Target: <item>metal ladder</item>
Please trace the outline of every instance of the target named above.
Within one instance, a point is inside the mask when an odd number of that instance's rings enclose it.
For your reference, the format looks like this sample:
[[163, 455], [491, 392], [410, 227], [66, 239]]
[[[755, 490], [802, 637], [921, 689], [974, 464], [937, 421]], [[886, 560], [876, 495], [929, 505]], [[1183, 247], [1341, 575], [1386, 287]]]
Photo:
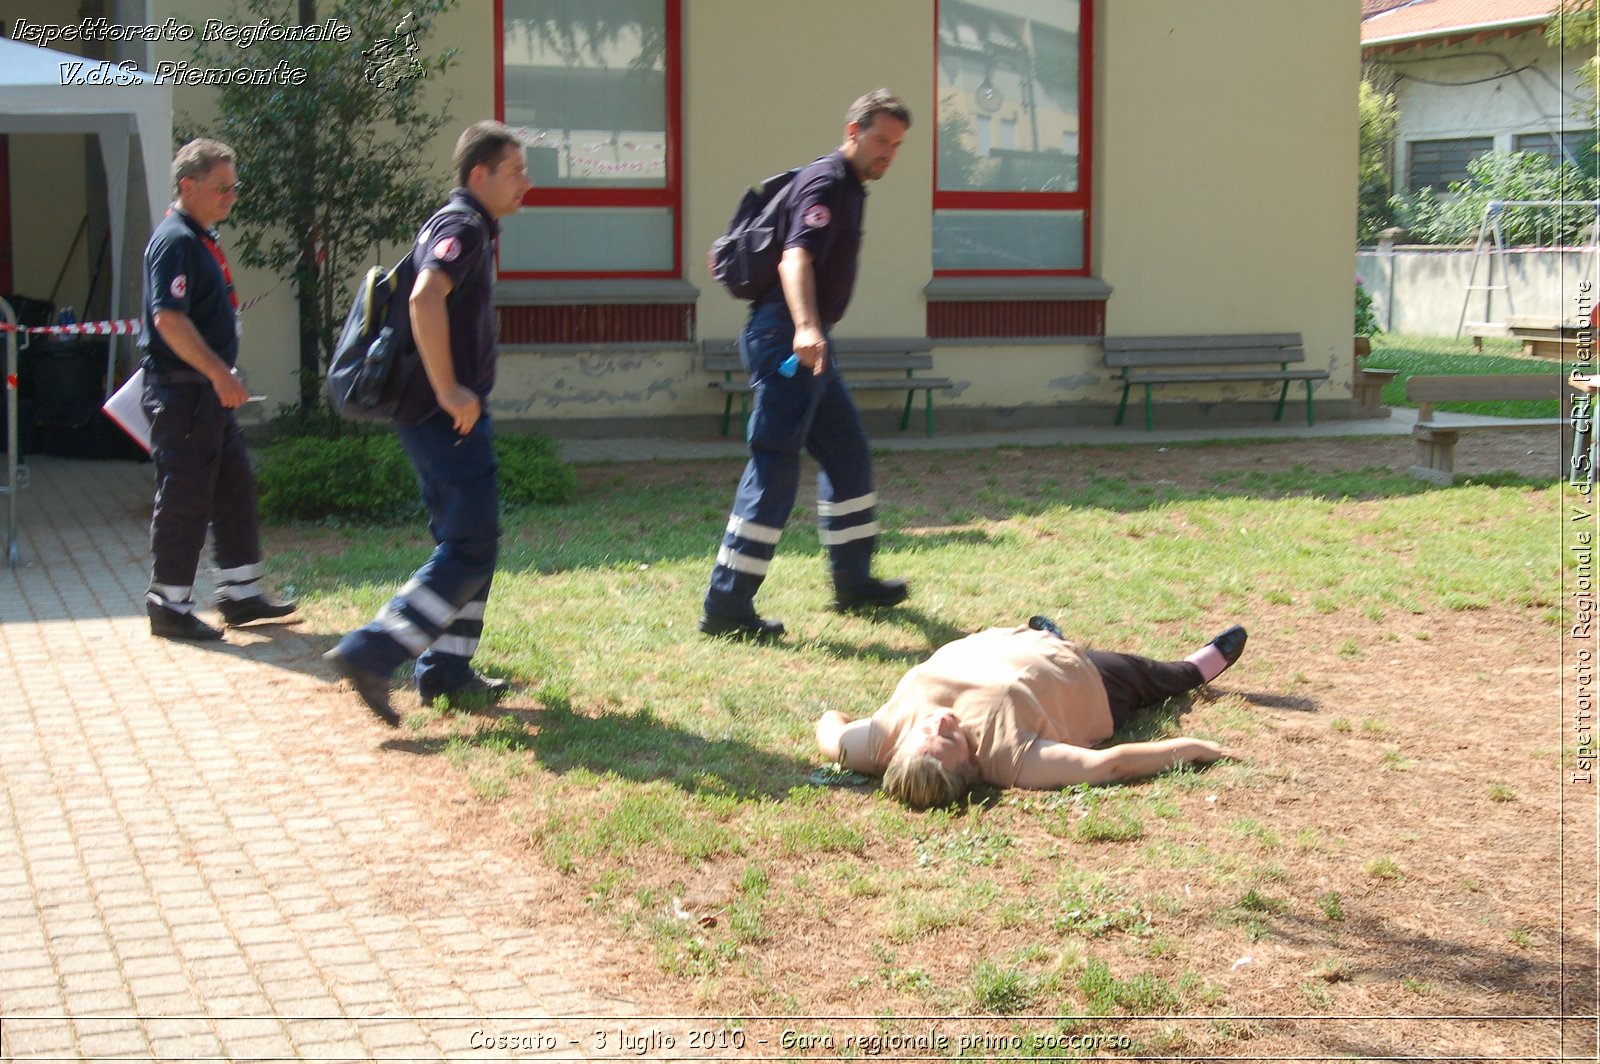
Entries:
[[[1499, 215], [1506, 202], [1491, 200], [1486, 205], [1473, 250], [1473, 258], [1465, 289], [1455, 337], [1459, 339], [1465, 326], [1505, 329], [1508, 322], [1490, 320], [1493, 307], [1493, 291], [1504, 291], [1508, 317], [1515, 312], [1514, 299], [1510, 286], [1506, 281], [1506, 268], [1502, 261], [1500, 268], [1501, 284], [1495, 284], [1495, 262], [1505, 253], [1505, 243]], [[1467, 321], [1466, 317], [1474, 292], [1484, 292], [1483, 320]], [[1487, 251], [1488, 257], [1485, 284], [1475, 284], [1480, 263]], [[1494, 246], [1485, 248], [1491, 235]]]

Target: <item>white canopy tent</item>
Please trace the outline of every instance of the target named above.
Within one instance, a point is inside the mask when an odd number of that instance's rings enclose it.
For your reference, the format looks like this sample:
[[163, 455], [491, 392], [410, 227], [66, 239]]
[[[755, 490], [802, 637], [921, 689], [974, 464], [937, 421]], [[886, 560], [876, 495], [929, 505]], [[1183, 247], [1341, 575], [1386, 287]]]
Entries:
[[[114, 320], [122, 316], [122, 264], [127, 260], [128, 218], [146, 218], [149, 226], [139, 225], [138, 231], [147, 234], [158, 224], [170, 200], [169, 180], [172, 145], [172, 90], [146, 72], [0, 38], [0, 133], [59, 134], [95, 134], [105, 171], [111, 236], [112, 273], [110, 315]], [[108, 351], [106, 382], [107, 395], [115, 381], [115, 337]], [[13, 205], [21, 209], [32, 209], [30, 205]]]
[[[172, 130], [172, 95], [170, 86], [156, 84], [153, 75], [0, 37], [0, 134], [95, 134], [105, 173], [111, 241], [110, 318], [120, 319], [129, 217], [149, 223], [137, 228], [146, 235], [158, 224], [168, 200]], [[6, 484], [0, 490], [7, 498], [7, 557], [12, 568], [18, 564], [18, 461], [16, 387], [12, 382], [5, 388], [7, 436]], [[14, 383], [17, 371], [17, 334], [8, 331], [5, 335], [7, 376]], [[109, 338], [104, 388], [108, 396], [115, 382], [116, 337]], [[47, 209], [45, 205], [19, 204], [23, 210]]]

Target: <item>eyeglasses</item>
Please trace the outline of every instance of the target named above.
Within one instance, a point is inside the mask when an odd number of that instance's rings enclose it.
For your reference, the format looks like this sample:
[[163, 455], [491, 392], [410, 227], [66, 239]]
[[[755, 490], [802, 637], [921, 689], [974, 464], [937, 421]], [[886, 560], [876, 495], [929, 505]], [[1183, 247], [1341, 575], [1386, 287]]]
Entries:
[[244, 182], [236, 182], [224, 185], [213, 186], [214, 190], [220, 194], [225, 195], [236, 193], [242, 186]]

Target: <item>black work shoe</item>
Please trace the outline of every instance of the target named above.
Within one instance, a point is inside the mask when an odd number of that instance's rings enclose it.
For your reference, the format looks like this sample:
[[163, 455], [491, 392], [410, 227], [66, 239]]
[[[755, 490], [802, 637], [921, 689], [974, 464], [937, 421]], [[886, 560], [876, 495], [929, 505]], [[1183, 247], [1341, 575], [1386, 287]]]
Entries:
[[1029, 628], [1039, 631], [1047, 631], [1065, 642], [1065, 637], [1054, 621], [1042, 615], [1033, 615], [1028, 622]]
[[157, 637], [176, 640], [207, 641], [223, 639], [223, 631], [206, 623], [192, 612], [181, 612], [147, 601], [147, 613], [149, 618], [151, 634]]
[[707, 635], [749, 639], [759, 642], [774, 640], [785, 634], [785, 627], [781, 621], [763, 618], [753, 614], [747, 617], [736, 617], [718, 614], [704, 613], [699, 623], [699, 631]]
[[1245, 647], [1247, 640], [1247, 632], [1242, 626], [1234, 625], [1214, 638], [1211, 642], [1222, 654], [1229, 666], [1237, 662]]
[[903, 580], [896, 579], [884, 580], [871, 579], [848, 590], [836, 588], [835, 608], [840, 611], [848, 611], [892, 607], [904, 601], [909, 596], [909, 589]]
[[389, 677], [363, 668], [350, 661], [336, 647], [322, 656], [341, 677], [348, 681], [363, 703], [385, 723], [392, 727], [399, 726], [400, 718], [391, 705], [389, 698]]
[[276, 601], [261, 594], [242, 599], [231, 599], [219, 596], [214, 603], [228, 627], [237, 627], [258, 621], [287, 617], [296, 611], [296, 603], [292, 601]]
[[469, 672], [469, 677], [462, 685], [449, 689], [441, 689], [423, 684], [418, 684], [419, 696], [425, 705], [442, 696], [451, 700], [462, 699], [479, 699], [489, 702], [497, 702], [509, 690], [510, 682], [502, 678], [485, 676], [475, 671]]

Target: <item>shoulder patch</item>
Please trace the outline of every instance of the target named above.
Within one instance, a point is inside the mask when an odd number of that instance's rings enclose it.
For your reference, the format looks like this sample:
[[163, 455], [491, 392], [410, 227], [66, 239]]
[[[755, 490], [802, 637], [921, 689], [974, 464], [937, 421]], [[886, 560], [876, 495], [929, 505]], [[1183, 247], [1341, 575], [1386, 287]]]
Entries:
[[815, 204], [805, 210], [802, 216], [803, 223], [809, 228], [821, 228], [827, 226], [831, 220], [831, 212], [827, 206], [820, 204]]
[[445, 262], [453, 261], [460, 255], [462, 247], [461, 242], [457, 236], [446, 236], [434, 242], [430, 253], [433, 258]]
[[175, 298], [181, 299], [185, 297], [187, 289], [187, 278], [185, 274], [178, 274], [171, 282], [169, 288], [170, 294]]

